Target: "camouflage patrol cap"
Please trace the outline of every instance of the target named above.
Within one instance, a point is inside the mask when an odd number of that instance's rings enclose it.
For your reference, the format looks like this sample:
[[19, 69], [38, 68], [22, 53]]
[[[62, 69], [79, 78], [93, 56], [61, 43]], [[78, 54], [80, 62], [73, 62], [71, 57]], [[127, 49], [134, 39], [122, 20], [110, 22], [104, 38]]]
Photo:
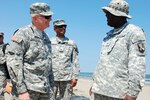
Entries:
[[60, 19], [58, 19], [54, 21], [53, 24], [55, 26], [60, 26], [64, 25], [67, 26], [64, 20]]
[[35, 3], [31, 5], [30, 8], [30, 14], [39, 14], [45, 16], [49, 16], [53, 15], [53, 12], [51, 11], [49, 6], [47, 5], [49, 4], [43, 3]]
[[116, 16], [121, 16], [129, 18], [133, 18], [129, 15], [129, 4], [124, 0], [112, 0], [107, 7], [102, 7], [102, 9], [105, 13], [107, 11]]
[[4, 35], [4, 33], [2, 32], [0, 32], [0, 35]]

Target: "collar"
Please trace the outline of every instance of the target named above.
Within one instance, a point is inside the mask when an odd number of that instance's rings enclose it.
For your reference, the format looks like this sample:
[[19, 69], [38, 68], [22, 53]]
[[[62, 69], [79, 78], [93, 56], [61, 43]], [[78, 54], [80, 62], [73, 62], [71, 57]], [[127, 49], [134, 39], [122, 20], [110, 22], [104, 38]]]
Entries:
[[119, 28], [111, 30], [111, 31], [107, 33], [107, 35], [111, 35], [112, 36], [113, 35], [120, 34], [129, 23], [128, 22], [126, 23]]
[[56, 36], [56, 39], [57, 43], [67, 43], [69, 39], [67, 37], [61, 38], [60, 38]]
[[44, 32], [38, 29], [32, 24], [31, 23], [31, 27], [36, 31], [39, 33], [40, 33]]
[[37, 36], [38, 37], [43, 38], [44, 37], [44, 33], [43, 35], [44, 31], [42, 31], [37, 28], [32, 24], [30, 24], [30, 26], [36, 34]]

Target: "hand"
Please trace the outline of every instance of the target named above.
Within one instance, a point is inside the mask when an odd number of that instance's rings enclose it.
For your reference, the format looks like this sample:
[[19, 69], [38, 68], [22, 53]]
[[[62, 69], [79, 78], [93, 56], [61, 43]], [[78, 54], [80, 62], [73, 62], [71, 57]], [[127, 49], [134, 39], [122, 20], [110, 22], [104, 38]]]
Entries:
[[91, 97], [92, 94], [92, 90], [91, 92], [92, 88], [91, 86], [89, 90], [89, 94]]
[[71, 82], [71, 86], [74, 87], [75, 87], [77, 83], [77, 79], [72, 79]]
[[24, 93], [19, 94], [19, 100], [30, 100], [30, 97], [28, 92], [24, 92]]
[[8, 94], [10, 94], [12, 91], [12, 84], [8, 81], [6, 81], [6, 84], [5, 89]]
[[129, 95], [125, 96], [124, 100], [136, 100], [136, 97], [128, 96]]

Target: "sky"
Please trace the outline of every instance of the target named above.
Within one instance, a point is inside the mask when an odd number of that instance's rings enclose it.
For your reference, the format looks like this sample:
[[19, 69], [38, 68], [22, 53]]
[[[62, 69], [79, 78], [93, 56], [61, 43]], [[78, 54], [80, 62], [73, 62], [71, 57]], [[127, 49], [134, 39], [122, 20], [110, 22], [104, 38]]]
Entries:
[[[54, 13], [52, 17], [52, 21], [50, 23], [50, 27], [45, 30], [48, 35], [50, 38], [56, 35], [53, 29], [53, 21], [57, 19], [63, 19], [66, 21], [67, 27], [66, 36], [73, 40], [74, 40], [78, 47], [79, 51], [79, 58], [80, 68], [81, 72], [94, 72], [95, 69], [98, 61], [102, 41], [108, 31], [112, 29], [112, 28], [108, 26], [104, 12], [101, 9], [102, 7], [107, 5], [111, 1], [109, 0], [1, 0], [0, 13], [0, 31], [5, 33], [5, 43], [9, 43], [14, 32], [16, 30], [21, 27], [25, 26], [31, 23], [31, 18], [29, 12], [29, 8], [32, 3], [39, 2], [44, 2], [49, 4], [51, 9]], [[133, 18], [128, 20], [128, 22], [140, 26], [145, 31], [147, 40], [147, 46], [146, 67], [146, 73], [150, 74], [150, 42], [148, 38], [150, 37], [150, 16], [149, 7], [150, 1], [148, 0], [126, 0], [129, 4], [130, 6], [129, 13], [132, 17]]]

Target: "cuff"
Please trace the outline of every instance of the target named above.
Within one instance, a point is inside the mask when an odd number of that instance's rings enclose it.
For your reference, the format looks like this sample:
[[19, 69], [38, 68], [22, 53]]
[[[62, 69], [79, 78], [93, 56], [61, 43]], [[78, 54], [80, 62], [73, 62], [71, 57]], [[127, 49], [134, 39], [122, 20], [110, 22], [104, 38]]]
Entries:
[[[139, 83], [139, 84], [134, 85], [130, 83], [130, 86], [129, 86], [127, 94], [128, 96], [137, 97], [139, 93], [142, 89], [144, 85], [144, 80], [141, 80]], [[137, 83], [138, 83], [138, 82], [137, 81]]]
[[134, 97], [137, 97], [140, 91], [130, 90], [132, 89], [128, 90], [127, 94], [126, 95]]
[[79, 75], [73, 75], [72, 79], [78, 79], [79, 77]]
[[27, 91], [26, 85], [22, 83], [21, 85], [17, 86], [17, 88], [18, 94], [19, 94], [23, 93]]

